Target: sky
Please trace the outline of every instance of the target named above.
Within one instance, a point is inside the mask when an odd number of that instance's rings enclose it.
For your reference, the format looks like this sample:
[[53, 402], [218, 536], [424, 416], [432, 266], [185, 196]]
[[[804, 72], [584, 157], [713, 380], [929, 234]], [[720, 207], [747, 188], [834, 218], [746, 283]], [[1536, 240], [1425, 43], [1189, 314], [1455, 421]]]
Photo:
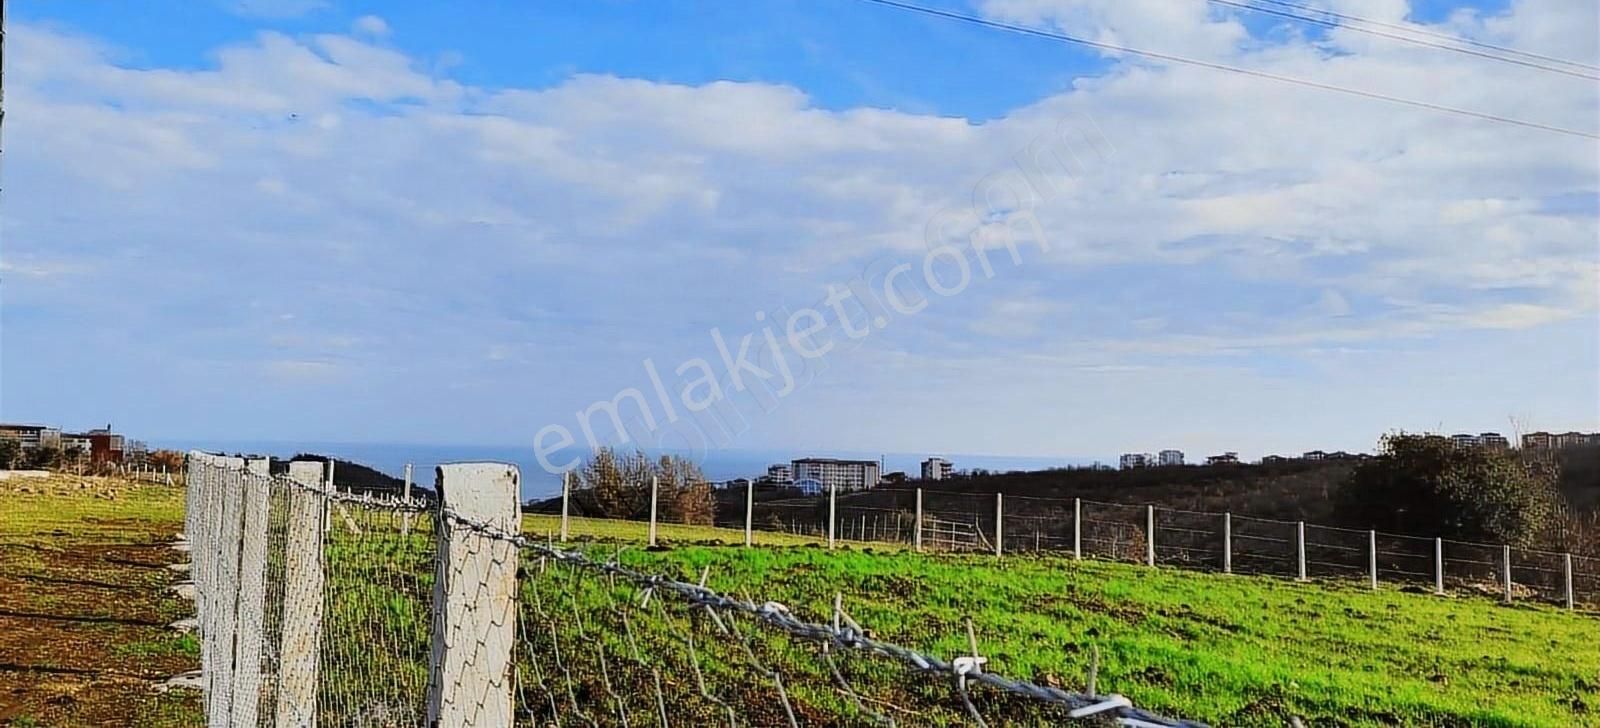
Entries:
[[[222, 0], [190, 3], [14, 1], [9, 5], [0, 237], [0, 419], [84, 428], [109, 423], [139, 439], [535, 445], [625, 443], [595, 403], [615, 403], [631, 445], [1096, 458], [1174, 447], [1199, 455], [1372, 449], [1385, 431], [1600, 430], [1600, 141], [912, 14], [863, 1], [368, 3], [339, 0]], [[931, 0], [926, 4], [1002, 23], [1597, 134], [1600, 84], [1587, 79], [1263, 15], [1204, 0]], [[1320, 8], [1600, 66], [1596, 3], [1548, 0], [1475, 3], [1328, 0]], [[738, 367], [739, 346], [786, 348], [797, 310], [821, 310], [833, 348], [781, 377], [771, 362]], [[906, 310], [818, 303], [851, 287], [895, 292]], [[708, 426], [686, 405], [710, 391], [743, 414]]]

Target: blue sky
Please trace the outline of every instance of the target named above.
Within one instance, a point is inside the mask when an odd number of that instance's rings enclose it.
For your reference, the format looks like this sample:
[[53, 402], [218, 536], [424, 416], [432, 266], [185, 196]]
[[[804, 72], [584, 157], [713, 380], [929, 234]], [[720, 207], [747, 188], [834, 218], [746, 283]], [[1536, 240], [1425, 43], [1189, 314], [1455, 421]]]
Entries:
[[[736, 341], [856, 278], [873, 288], [896, 263], [920, 266], [941, 219], [964, 241], [995, 233], [999, 212], [966, 219], [1048, 141], [1091, 141], [1071, 169], [1047, 169], [1027, 217], [1048, 240], [949, 297], [924, 295], [930, 304], [827, 356], [816, 374], [714, 446], [1089, 457], [1175, 446], [1197, 453], [1369, 449], [1384, 431], [1600, 428], [1596, 143], [977, 28], [849, 0], [725, 3], [647, 2], [437, 4], [278, 0], [198, 4], [29, 2], [10, 5], [0, 343], [0, 418], [84, 427], [107, 422], [142, 438], [526, 444], [550, 426], [578, 435], [584, 410], [629, 388], [652, 391], [644, 360], [665, 374], [674, 397], [689, 381], [672, 370], [693, 358], [718, 362], [712, 328]], [[1000, 21], [1582, 130], [1596, 130], [1594, 82], [1235, 11], [1199, 0], [992, 0], [929, 3]], [[1327, 7], [1596, 65], [1596, 8], [1584, 3], [1337, 1]]]

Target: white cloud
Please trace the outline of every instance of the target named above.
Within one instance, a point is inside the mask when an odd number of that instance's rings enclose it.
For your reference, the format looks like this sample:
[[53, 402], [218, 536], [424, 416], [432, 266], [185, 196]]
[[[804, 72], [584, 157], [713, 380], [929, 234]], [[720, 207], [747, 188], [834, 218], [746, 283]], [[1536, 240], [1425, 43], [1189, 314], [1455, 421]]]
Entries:
[[[917, 255], [930, 217], [942, 209], [971, 204], [975, 184], [1063, 120], [1093, 119], [1116, 149], [1037, 207], [1053, 250], [1027, 249], [1018, 287], [941, 303], [919, 317], [910, 356], [939, 361], [981, 332], [1034, 355], [1054, 355], [1028, 338], [1068, 339], [1078, 351], [1065, 366], [1089, 373], [1149, 372], [1148, 357], [1209, 357], [1415, 339], [1446, 331], [1527, 329], [1595, 313], [1599, 286], [1594, 215], [1550, 211], [1548, 200], [1600, 192], [1595, 143], [1186, 67], [1130, 62], [989, 122], [877, 109], [824, 110], [792, 86], [744, 81], [690, 85], [579, 74], [545, 89], [485, 89], [453, 81], [385, 43], [382, 20], [359, 20], [352, 35], [291, 36], [269, 32], [219, 51], [208, 69], [131, 68], [96, 41], [19, 22], [10, 31], [18, 61], [9, 74], [7, 272], [72, 270], [77, 291], [26, 283], [7, 292], [7, 303], [95, 313], [97, 325], [167, 327], [188, 346], [259, 361], [262, 341], [283, 343], [261, 370], [278, 378], [329, 374], [328, 337], [380, 331], [339, 352], [337, 371], [408, 385], [515, 361], [529, 382], [574, 376], [570, 362], [594, 362], [561, 397], [614, 390], [639, 352], [678, 351], [712, 324], [749, 321], [750, 310], [817, 298], [821, 286], [881, 256]], [[983, 8], [998, 17], [1215, 58], [1279, 73], [1590, 130], [1599, 98], [1594, 84], [1337, 35], [1317, 46], [1298, 40], [1265, 46], [1202, 1], [993, 0]], [[1595, 62], [1595, 44], [1571, 30], [1595, 27], [1593, 4], [1517, 4], [1505, 15], [1452, 17], [1450, 28]], [[1338, 5], [1361, 14], [1403, 17], [1403, 3]], [[1189, 289], [1133, 297], [1154, 276], [1170, 276]], [[1204, 271], [1202, 286], [1173, 271]]]
[[379, 38], [387, 36], [390, 32], [390, 27], [384, 19], [375, 15], [365, 15], [356, 19], [351, 28], [356, 34]]

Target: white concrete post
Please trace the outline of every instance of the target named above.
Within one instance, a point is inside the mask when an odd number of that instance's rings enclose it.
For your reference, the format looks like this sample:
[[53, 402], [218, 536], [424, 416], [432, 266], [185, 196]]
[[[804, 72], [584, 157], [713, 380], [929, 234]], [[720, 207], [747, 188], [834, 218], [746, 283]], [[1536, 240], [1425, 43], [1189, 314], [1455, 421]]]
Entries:
[[1511, 547], [1505, 544], [1502, 548], [1502, 564], [1504, 595], [1504, 599], [1507, 604], [1513, 603], [1513, 582], [1511, 570]]
[[[445, 728], [472, 726], [510, 726], [513, 718], [512, 675], [512, 650], [515, 637], [518, 549], [514, 541], [481, 532], [466, 525], [447, 521], [442, 525], [433, 596], [433, 622], [427, 700], [427, 725]], [[442, 507], [458, 518], [509, 534], [519, 533], [519, 472], [516, 466], [496, 463], [458, 463], [438, 466], [436, 484]]]
[[1573, 571], [1573, 561], [1571, 552], [1562, 554], [1564, 558], [1563, 562], [1565, 593], [1565, 602], [1567, 610], [1573, 610], [1575, 607], [1575, 595]]
[[829, 486], [828, 520], [827, 529], [827, 547], [832, 550], [835, 546], [836, 540], [835, 536], [837, 483], [832, 481]]
[[1231, 525], [1231, 512], [1224, 513], [1223, 526], [1223, 571], [1227, 574], [1232, 574], [1232, 561], [1231, 546], [1232, 542]]
[[561, 506], [560, 534], [560, 542], [565, 543], [569, 540], [569, 512], [570, 490], [570, 481], [568, 472], [563, 472], [562, 477]]
[[[276, 725], [280, 728], [314, 728], [317, 724], [317, 691], [323, 606], [324, 578], [322, 556], [323, 538], [324, 496], [307, 488], [293, 487], [289, 493], [289, 508], [286, 529], [283, 616], [280, 649], [279, 683], [276, 698]], [[299, 485], [320, 488], [324, 480], [324, 464], [316, 461], [294, 461], [289, 464], [289, 478]]]
[[1003, 526], [1003, 495], [1000, 493], [995, 493], [995, 515], [996, 519], [995, 532], [995, 555], [999, 556], [1003, 555], [1003, 541], [1004, 537]]
[[[412, 463], [407, 463], [404, 468], [403, 498], [408, 501], [411, 497], [413, 478], [413, 467]], [[402, 542], [408, 538], [412, 515], [408, 510], [402, 517]]]
[[913, 532], [914, 549], [918, 552], [923, 551], [923, 489], [917, 488], [915, 492], [915, 520]]
[[1156, 537], [1155, 512], [1153, 504], [1147, 507], [1147, 565], [1154, 567], [1156, 563]]
[[648, 545], [654, 548], [657, 544], [658, 501], [659, 489], [659, 484], [658, 477], [652, 476], [651, 481], [649, 527], [648, 532]]
[[747, 486], [745, 516], [745, 547], [753, 546], [753, 514], [754, 492], [754, 479], [747, 479]]
[[1082, 532], [1081, 525], [1082, 521], [1081, 502], [1081, 498], [1074, 498], [1073, 533], [1073, 558], [1080, 561], [1082, 557], [1082, 543], [1081, 536]]
[[1377, 549], [1376, 530], [1369, 530], [1369, 587], [1375, 591], [1378, 587], [1378, 568]]
[[1305, 523], [1301, 521], [1297, 523], [1296, 539], [1297, 561], [1297, 581], [1308, 581], [1305, 542]]
[[258, 458], [245, 461], [246, 472], [241, 473], [241, 498], [243, 502], [236, 627], [234, 692], [238, 699], [234, 700], [231, 711], [231, 724], [238, 728], [256, 728], [259, 704], [261, 664], [265, 643], [264, 630], [267, 552], [267, 533], [271, 479], [269, 458]]
[[1444, 594], [1444, 566], [1442, 542], [1442, 538], [1436, 536], [1435, 541], [1435, 552], [1434, 556], [1435, 572], [1435, 594]]
[[211, 624], [214, 655], [212, 662], [211, 691], [208, 695], [208, 725], [231, 726], [234, 694], [235, 660], [235, 642], [238, 632], [238, 598], [241, 586], [240, 555], [242, 550], [244, 498], [243, 485], [244, 459], [235, 457], [218, 458], [223, 468], [220, 484], [221, 519], [217, 527], [216, 559], [211, 588], [214, 599]]

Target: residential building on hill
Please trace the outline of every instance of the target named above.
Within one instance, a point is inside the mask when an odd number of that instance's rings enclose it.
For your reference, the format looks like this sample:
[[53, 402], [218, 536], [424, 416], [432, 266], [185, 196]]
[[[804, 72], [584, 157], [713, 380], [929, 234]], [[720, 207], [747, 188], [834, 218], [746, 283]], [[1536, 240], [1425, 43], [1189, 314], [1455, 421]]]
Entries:
[[950, 478], [952, 473], [952, 465], [949, 461], [939, 457], [930, 457], [921, 463], [921, 480], [942, 480]]
[[1219, 455], [1207, 456], [1206, 461], [1206, 465], [1230, 465], [1239, 463], [1238, 453], [1234, 451], [1228, 451]]
[[1556, 434], [1541, 431], [1522, 435], [1521, 448], [1533, 450], [1557, 450], [1575, 447], [1600, 446], [1600, 433], [1592, 433], [1568, 432]]
[[1184, 465], [1184, 452], [1174, 449], [1167, 449], [1158, 452], [1158, 465], [1165, 467], [1170, 466], [1180, 466]]
[[847, 460], [827, 458], [801, 458], [791, 462], [794, 481], [807, 480], [815, 480], [823, 490], [837, 489], [846, 491], [868, 489], [878, 485], [880, 478], [880, 465], [877, 461], [865, 460]]
[[0, 424], [0, 438], [17, 440], [22, 450], [27, 451], [40, 447], [60, 447], [62, 434], [61, 429], [42, 425], [12, 424]]
[[1147, 453], [1125, 453], [1120, 456], [1119, 462], [1119, 466], [1122, 470], [1150, 467], [1154, 465], [1156, 461], [1154, 457]]

